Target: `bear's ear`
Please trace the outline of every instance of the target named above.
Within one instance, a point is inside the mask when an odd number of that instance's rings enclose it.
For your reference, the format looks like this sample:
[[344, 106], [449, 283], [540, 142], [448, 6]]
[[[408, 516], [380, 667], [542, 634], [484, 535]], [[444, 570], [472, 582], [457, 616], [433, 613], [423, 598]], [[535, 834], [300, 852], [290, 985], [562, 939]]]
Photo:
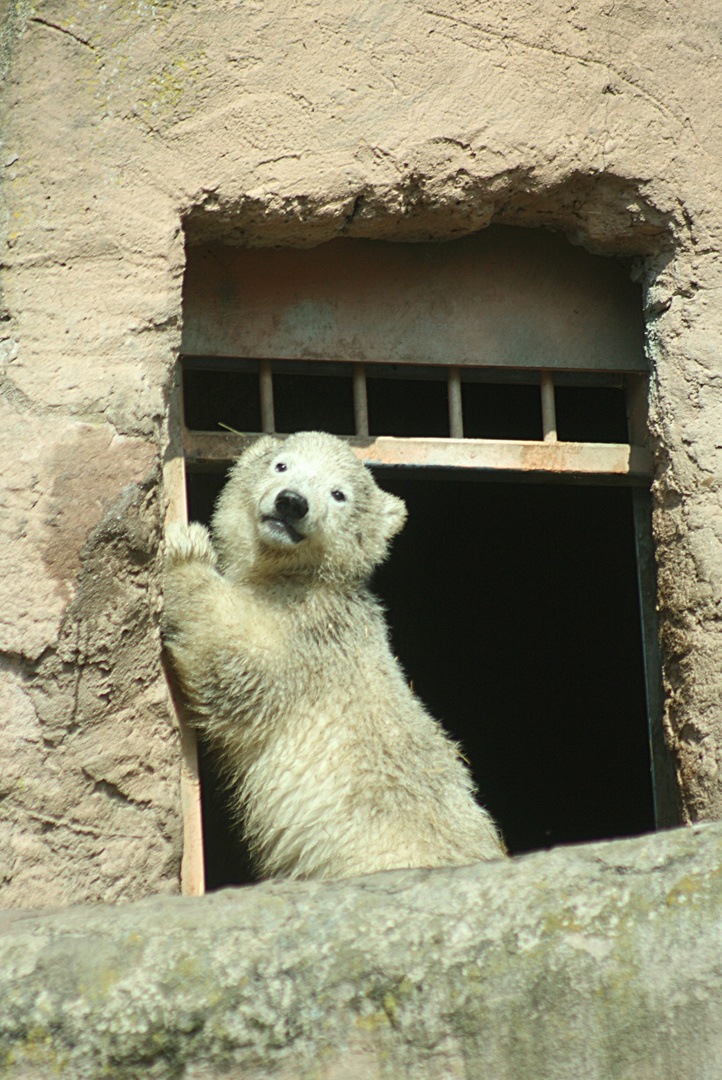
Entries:
[[243, 462], [245, 467], [254, 460], [262, 456], [268, 451], [276, 447], [281, 445], [281, 441], [270, 435], [263, 435], [252, 443], [247, 449], [243, 451], [238, 460]]
[[386, 539], [390, 539], [402, 530], [407, 517], [406, 506], [402, 499], [390, 493], [379, 490], [379, 504], [377, 512], [381, 531]]

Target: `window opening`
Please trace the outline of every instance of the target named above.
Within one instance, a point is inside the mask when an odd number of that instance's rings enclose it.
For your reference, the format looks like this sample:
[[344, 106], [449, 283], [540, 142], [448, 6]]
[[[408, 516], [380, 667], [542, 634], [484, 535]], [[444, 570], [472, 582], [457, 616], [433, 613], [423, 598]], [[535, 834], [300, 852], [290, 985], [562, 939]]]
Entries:
[[[488, 230], [493, 237], [480, 262], [504, 249], [503, 277], [523, 249], [514, 319], [504, 293], [455, 312], [448, 292], [421, 339], [407, 313], [383, 305], [428, 290], [449, 275], [454, 250], [469, 271], [473, 244], [403, 245], [341, 240], [310, 252], [229, 252], [211, 248], [188, 260], [184, 314], [184, 353], [175, 411], [186, 471], [189, 518], [208, 522], [229, 461], [263, 432], [319, 428], [347, 438], [355, 451], [410, 507], [410, 520], [374, 584], [390, 611], [393, 641], [422, 698], [466, 748], [484, 801], [499, 820], [513, 852], [553, 843], [623, 835], [677, 822], [674, 780], [662, 733], [662, 695], [656, 633], [655, 574], [649, 491], [651, 461], [646, 442], [646, 373], [641, 341], [618, 277], [602, 289], [595, 275], [608, 273], [612, 261], [572, 252], [578, 268], [563, 283], [574, 307], [565, 330], [555, 275], [563, 254], [553, 238], [555, 261], [545, 264], [543, 306], [517, 229]], [[212, 761], [201, 751], [208, 887], [249, 880]], [[465, 350], [486, 333], [497, 346], [473, 360]], [[574, 291], [590, 267], [591, 260], [585, 307]], [[256, 287], [265, 274], [272, 298], [266, 302]], [[547, 243], [536, 236], [532, 262]], [[227, 306], [236, 281], [239, 307]], [[455, 275], [462, 297], [469, 280]], [[224, 290], [208, 289], [214, 274]], [[244, 269], [257, 259], [260, 273]], [[341, 248], [355, 258], [338, 260]]]

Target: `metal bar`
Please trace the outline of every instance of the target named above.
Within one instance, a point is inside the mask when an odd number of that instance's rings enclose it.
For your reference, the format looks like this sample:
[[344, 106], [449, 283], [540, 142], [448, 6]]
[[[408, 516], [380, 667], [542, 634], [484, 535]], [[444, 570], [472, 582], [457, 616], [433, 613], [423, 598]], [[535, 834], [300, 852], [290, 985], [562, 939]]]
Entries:
[[[166, 672], [171, 711], [175, 713], [179, 731], [180, 751], [180, 794], [183, 844], [180, 873], [181, 893], [187, 896], [203, 895], [205, 886], [202, 814], [196, 733], [188, 722], [184, 705], [171, 673], [166, 665]], [[186, 476], [183, 438], [182, 413], [183, 415], [181, 374], [179, 364], [176, 371], [176, 378], [169, 405], [170, 443], [163, 473], [166, 508], [165, 523], [166, 527], [172, 522], [187, 522]]]
[[[627, 482], [648, 484], [651, 473], [651, 458], [647, 449], [626, 444], [600, 444], [586, 443], [472, 439], [396, 438], [383, 436], [361, 446], [353, 446], [353, 438], [348, 438], [355, 453], [368, 464], [434, 467], [455, 467], [488, 470], [505, 470], [529, 473], [593, 476], [618, 478]], [[190, 432], [186, 430], [183, 434], [185, 454], [190, 465], [216, 467], [231, 461], [260, 436]]]
[[272, 375], [271, 361], [267, 359], [258, 360], [259, 387], [262, 425], [263, 433], [275, 434], [275, 424]]
[[[387, 363], [378, 361], [363, 361], [367, 377], [430, 381], [444, 380], [447, 366], [407, 362]], [[327, 376], [348, 377], [350, 366], [356, 361], [334, 360], [280, 359], [276, 356], [270, 358], [274, 375], [300, 374], [306, 376]], [[461, 382], [508, 383], [526, 385], [539, 385], [539, 369], [510, 369], [490, 367], [474, 367], [466, 365], [460, 367]], [[259, 358], [183, 355], [182, 360], [184, 369], [209, 372], [222, 371], [239, 371], [257, 375]], [[594, 371], [554, 370], [555, 386], [585, 386], [623, 388], [625, 376], [620, 373]]]
[[555, 404], [554, 381], [552, 373], [548, 371], [542, 371], [540, 374], [543, 441], [548, 442], [557, 442], [557, 430]]
[[354, 410], [355, 432], [357, 436], [368, 436], [369, 430], [367, 393], [365, 367], [364, 365], [355, 363], [353, 367], [353, 392]]
[[455, 439], [463, 439], [464, 435], [463, 428], [463, 414], [461, 382], [459, 368], [451, 365], [447, 370], [447, 382], [450, 438]]
[[663, 723], [664, 699], [658, 634], [656, 565], [652, 529], [651, 496], [647, 488], [637, 488], [632, 491], [638, 587], [642, 639], [650, 753], [655, 819], [658, 829], [680, 824], [679, 799], [674, 765], [665, 740]]

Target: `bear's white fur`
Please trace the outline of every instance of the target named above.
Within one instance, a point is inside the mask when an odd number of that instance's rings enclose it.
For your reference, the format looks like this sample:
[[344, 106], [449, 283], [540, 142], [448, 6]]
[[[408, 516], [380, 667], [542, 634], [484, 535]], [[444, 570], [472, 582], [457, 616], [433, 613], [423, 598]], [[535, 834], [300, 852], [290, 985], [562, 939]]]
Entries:
[[169, 531], [166, 542], [165, 642], [198, 727], [216, 746], [234, 790], [248, 840], [261, 874], [306, 878], [338, 878], [393, 868], [456, 865], [502, 856], [503, 847], [490, 816], [474, 801], [472, 780], [456, 746], [415, 697], [391, 652], [382, 608], [366, 588], [369, 576], [406, 519], [403, 501], [379, 489], [370, 473], [340, 439], [319, 432], [302, 432], [282, 441], [265, 436], [239, 458], [219, 499], [212, 523], [213, 543], [205, 527], [195, 524]]

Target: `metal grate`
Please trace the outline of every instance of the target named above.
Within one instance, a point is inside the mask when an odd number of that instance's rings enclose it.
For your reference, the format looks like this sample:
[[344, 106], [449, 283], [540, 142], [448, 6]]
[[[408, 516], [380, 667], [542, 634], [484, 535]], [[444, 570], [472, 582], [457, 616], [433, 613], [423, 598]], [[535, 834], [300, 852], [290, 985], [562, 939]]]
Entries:
[[[241, 399], [245, 399], [240, 422], [234, 426], [250, 433], [255, 430], [267, 433], [295, 431], [308, 416], [299, 417], [284, 426], [287, 412], [282, 401], [288, 391], [281, 387], [281, 424], [277, 421], [276, 396], [277, 383], [292, 380], [297, 394], [301, 381], [313, 388], [314, 402], [321, 396], [329, 399], [325, 427], [339, 434], [367, 437], [373, 429], [377, 435], [397, 434], [383, 426], [388, 420], [369, 417], [369, 400], [373, 397], [377, 413], [379, 399], [386, 403], [395, 389], [421, 383], [430, 389], [445, 388], [445, 406], [435, 400], [437, 428], [443, 411], [442, 430], [433, 432], [436, 436], [462, 440], [466, 435], [465, 413], [473, 413], [471, 429], [479, 428], [478, 405], [475, 397], [467, 407], [463, 401], [484, 383], [483, 398], [498, 408], [498, 391], [526, 396], [527, 411], [533, 385], [537, 387], [537, 406], [543, 441], [556, 441], [556, 383], [561, 385], [563, 394], [570, 388], [595, 393], [597, 411], [602, 418], [609, 409], [603, 395], [623, 393], [624, 376], [610, 377], [606, 382], [585, 373], [570, 377], [568, 373], [528, 372], [509, 381], [507, 372], [454, 366], [413, 368], [409, 365], [378, 365], [276, 361], [238, 361], [235, 370], [227, 360], [193, 357], [184, 360], [184, 380], [186, 387], [186, 424], [190, 430], [218, 430], [218, 426], [230, 425]], [[216, 380], [215, 400], [197, 409], [199, 399], [213, 397], [212, 381]], [[417, 429], [407, 435], [428, 435], [421, 417]], [[620, 429], [617, 422], [616, 436], [601, 441], [619, 441]], [[296, 401], [297, 408], [304, 409], [303, 403]]]
[[599, 482], [648, 483], [651, 467], [644, 416], [631, 418], [647, 408], [645, 376], [580, 372], [514, 371], [487, 368], [366, 364], [360, 363], [190, 357], [184, 359], [184, 446], [187, 458], [201, 466], [230, 460], [262, 433], [282, 434], [312, 426], [348, 438], [358, 455], [369, 465], [459, 467], [563, 477], [581, 476]]

